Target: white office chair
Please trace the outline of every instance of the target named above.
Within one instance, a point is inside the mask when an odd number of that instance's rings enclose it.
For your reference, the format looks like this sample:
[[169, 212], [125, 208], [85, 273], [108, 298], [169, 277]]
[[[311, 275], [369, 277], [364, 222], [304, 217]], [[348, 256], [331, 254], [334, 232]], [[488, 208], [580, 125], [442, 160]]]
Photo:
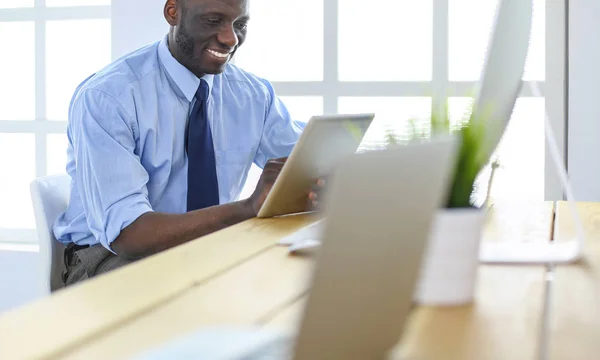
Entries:
[[65, 269], [64, 258], [64, 254], [65, 246], [58, 242], [55, 237], [52, 230], [52, 225], [54, 221], [62, 212], [66, 210], [69, 200], [70, 188], [70, 177], [65, 174], [59, 174], [36, 179], [30, 184], [30, 188], [39, 242], [40, 254], [40, 267], [43, 278], [43, 287], [49, 293], [64, 287], [62, 279], [62, 273]]

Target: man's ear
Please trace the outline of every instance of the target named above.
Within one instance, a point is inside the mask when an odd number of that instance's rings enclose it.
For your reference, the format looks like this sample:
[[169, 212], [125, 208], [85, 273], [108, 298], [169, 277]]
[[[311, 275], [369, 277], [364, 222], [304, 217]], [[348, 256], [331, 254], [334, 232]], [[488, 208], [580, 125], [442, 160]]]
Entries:
[[178, 7], [178, 0], [167, 0], [164, 7], [164, 16], [166, 20], [169, 24], [171, 26], [176, 26], [178, 23], [179, 10]]

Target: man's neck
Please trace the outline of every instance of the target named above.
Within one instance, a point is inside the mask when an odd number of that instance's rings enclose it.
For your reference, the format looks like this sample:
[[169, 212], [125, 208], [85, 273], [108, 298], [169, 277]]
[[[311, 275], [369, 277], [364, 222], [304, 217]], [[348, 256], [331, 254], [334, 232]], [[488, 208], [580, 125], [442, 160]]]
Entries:
[[167, 38], [167, 47], [174, 59], [187, 69], [199, 79], [207, 74], [198, 74], [189, 66], [186, 63], [183, 56], [177, 47], [177, 44], [174, 38], [174, 35], [172, 31], [170, 31]]

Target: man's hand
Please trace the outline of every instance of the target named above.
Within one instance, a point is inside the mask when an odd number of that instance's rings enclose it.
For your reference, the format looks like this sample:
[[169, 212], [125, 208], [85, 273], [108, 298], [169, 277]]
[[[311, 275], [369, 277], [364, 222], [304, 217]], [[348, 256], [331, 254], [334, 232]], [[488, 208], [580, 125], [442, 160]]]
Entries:
[[255, 214], [259, 214], [258, 213], [280, 172], [288, 157], [283, 158], [273, 159], [267, 162], [264, 168], [255, 190], [249, 199], [250, 203]]
[[326, 178], [322, 177], [317, 179], [312, 187], [309, 191], [308, 196], [307, 211], [314, 211], [318, 210], [320, 202], [322, 202], [322, 195], [324, 191], [326, 184]]
[[[255, 190], [248, 200], [254, 213], [257, 215], [273, 185], [280, 173], [288, 157], [283, 158], [273, 159], [267, 162], [264, 168]], [[323, 177], [316, 180], [313, 186], [308, 190], [306, 211], [314, 211], [318, 209], [319, 203], [322, 198], [323, 191], [326, 184], [326, 179]]]

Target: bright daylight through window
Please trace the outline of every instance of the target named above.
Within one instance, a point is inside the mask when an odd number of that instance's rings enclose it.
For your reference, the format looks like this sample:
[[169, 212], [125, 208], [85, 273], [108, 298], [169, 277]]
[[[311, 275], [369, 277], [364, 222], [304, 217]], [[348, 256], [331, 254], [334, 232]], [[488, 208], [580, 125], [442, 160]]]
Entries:
[[[375, 112], [376, 119], [364, 143], [381, 141], [386, 128], [403, 129], [409, 119], [427, 117], [433, 107], [448, 101], [451, 116], [460, 116], [464, 111], [479, 74], [497, 0], [253, 0], [247, 41], [234, 58], [237, 65], [271, 81], [295, 118], [306, 122], [314, 114], [332, 113]], [[0, 168], [5, 176], [0, 176], [0, 242], [35, 241], [34, 223], [28, 184], [34, 177], [64, 172], [67, 142], [65, 133], [69, 101], [76, 84], [111, 61], [110, 0], [0, 0], [0, 40], [5, 48], [13, 49], [8, 56], [0, 57], [0, 100]], [[546, 182], [544, 139], [544, 98], [535, 98], [525, 86], [517, 102], [510, 127], [498, 151], [499, 168], [493, 189], [493, 197], [499, 199], [543, 200]], [[524, 81], [538, 80], [546, 93], [546, 60], [549, 55], [546, 18], [546, 0], [535, 0], [533, 31]], [[248, 196], [260, 172], [254, 167], [243, 195]], [[488, 168], [482, 177], [484, 186], [490, 172]]]

